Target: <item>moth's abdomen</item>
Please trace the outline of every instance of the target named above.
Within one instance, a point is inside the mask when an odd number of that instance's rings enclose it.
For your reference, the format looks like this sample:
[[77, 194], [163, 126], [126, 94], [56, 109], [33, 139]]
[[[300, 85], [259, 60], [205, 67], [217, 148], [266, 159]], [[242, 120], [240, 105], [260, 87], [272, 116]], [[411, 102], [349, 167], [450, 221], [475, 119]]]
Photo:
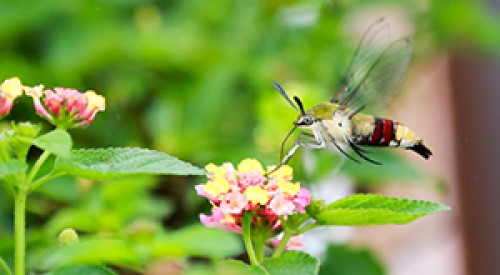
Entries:
[[373, 123], [371, 127], [373, 129], [367, 134], [358, 136], [356, 140], [359, 145], [379, 146], [400, 147], [414, 151], [427, 159], [432, 153], [423, 143], [422, 139], [417, 136], [411, 129], [404, 125], [390, 119], [374, 117]]

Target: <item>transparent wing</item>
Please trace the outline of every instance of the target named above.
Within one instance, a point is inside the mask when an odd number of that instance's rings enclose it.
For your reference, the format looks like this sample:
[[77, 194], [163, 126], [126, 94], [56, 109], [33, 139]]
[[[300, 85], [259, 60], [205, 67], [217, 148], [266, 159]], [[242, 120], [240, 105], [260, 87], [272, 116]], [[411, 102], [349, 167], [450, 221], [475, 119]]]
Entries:
[[407, 71], [409, 65], [412, 48], [409, 39], [401, 39], [394, 42], [390, 43], [389, 27], [383, 18], [372, 24], [363, 37], [358, 47], [343, 79], [337, 91], [334, 95], [331, 101], [345, 106], [356, 107], [362, 105], [368, 105], [369, 108], [381, 108], [393, 95], [398, 90]]

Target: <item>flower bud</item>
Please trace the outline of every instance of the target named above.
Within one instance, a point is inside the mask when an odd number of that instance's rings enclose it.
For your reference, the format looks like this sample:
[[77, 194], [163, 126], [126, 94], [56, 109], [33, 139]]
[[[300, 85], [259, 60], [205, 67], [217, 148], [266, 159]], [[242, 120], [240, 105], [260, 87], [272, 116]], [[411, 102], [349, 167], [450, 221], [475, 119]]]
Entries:
[[74, 229], [70, 228], [69, 228], [62, 230], [58, 237], [59, 244], [62, 245], [70, 245], [78, 243], [79, 239], [77, 232]]

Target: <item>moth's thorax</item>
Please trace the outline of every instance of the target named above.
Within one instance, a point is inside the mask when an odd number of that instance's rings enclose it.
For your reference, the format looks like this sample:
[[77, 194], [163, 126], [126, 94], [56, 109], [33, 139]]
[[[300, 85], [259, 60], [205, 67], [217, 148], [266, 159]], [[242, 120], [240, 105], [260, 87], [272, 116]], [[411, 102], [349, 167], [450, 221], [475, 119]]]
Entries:
[[314, 123], [310, 125], [298, 125], [298, 127], [312, 131], [316, 138], [324, 140], [328, 142], [332, 139], [339, 143], [348, 143], [348, 139], [352, 137], [353, 124], [349, 117], [350, 111], [349, 109], [339, 109], [339, 105], [334, 103], [324, 102], [326, 103], [321, 103], [313, 107], [306, 112], [306, 115], [309, 115], [314, 118]]
[[314, 106], [308, 110], [307, 110], [306, 114], [310, 114], [312, 116], [317, 120], [331, 119], [334, 113], [338, 110], [339, 110], [339, 105], [335, 103], [326, 102], [322, 102]]

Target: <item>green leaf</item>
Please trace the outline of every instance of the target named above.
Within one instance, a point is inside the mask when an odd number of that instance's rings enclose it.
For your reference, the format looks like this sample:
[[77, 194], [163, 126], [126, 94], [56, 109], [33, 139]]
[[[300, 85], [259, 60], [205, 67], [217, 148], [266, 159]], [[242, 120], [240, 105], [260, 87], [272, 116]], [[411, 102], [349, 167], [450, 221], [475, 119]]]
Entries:
[[216, 274], [224, 274], [231, 275], [229, 274], [248, 275], [269, 275], [262, 266], [258, 266], [248, 265], [241, 261], [235, 260], [230, 259], [217, 263], [215, 267], [216, 269]]
[[38, 134], [41, 128], [39, 125], [32, 124], [28, 122], [23, 122], [19, 123], [11, 123], [11, 129], [5, 130], [0, 133], [0, 144], [3, 148], [1, 149], [8, 151], [13, 154], [19, 159], [26, 159], [29, 149], [33, 145], [33, 140]]
[[6, 275], [12, 275], [12, 273], [10, 269], [5, 261], [1, 256], [0, 259], [0, 271], [4, 270], [3, 271], [3, 273]]
[[334, 202], [329, 205], [314, 217], [321, 225], [344, 225], [351, 226], [370, 225], [393, 224], [404, 224], [412, 221], [420, 217], [445, 210], [450, 210], [449, 207], [435, 203], [426, 201], [392, 198], [377, 194], [356, 194]]
[[62, 130], [56, 129], [38, 137], [33, 140], [33, 144], [41, 149], [45, 150], [57, 156], [65, 158], [69, 158], [72, 145], [71, 137], [66, 131]]
[[42, 268], [49, 269], [60, 266], [74, 264], [112, 264], [133, 267], [137, 267], [139, 264], [139, 260], [134, 250], [125, 242], [121, 240], [108, 238], [91, 238], [81, 240], [77, 243], [72, 245], [64, 246], [59, 247], [47, 255], [42, 262]]
[[56, 269], [51, 272], [47, 273], [47, 275], [112, 275], [116, 274], [115, 272], [103, 266], [87, 265], [70, 265], [68, 266], [64, 266]]
[[158, 256], [195, 256], [206, 257], [214, 259], [219, 259], [232, 256], [235, 256], [243, 252], [242, 244], [238, 237], [234, 234], [216, 229], [212, 228], [208, 228], [200, 225], [196, 225], [166, 235], [155, 242], [154, 254]]
[[70, 174], [85, 178], [98, 179], [107, 179], [133, 175], [146, 174], [156, 175], [160, 174], [183, 175], [204, 175], [205, 171], [192, 165], [162, 152], [152, 150], [137, 148], [110, 148], [106, 149], [86, 149], [72, 150], [70, 159], [57, 159], [55, 170], [64, 171]]
[[27, 165], [23, 161], [15, 159], [11, 159], [4, 162], [0, 163], [0, 178], [3, 178], [7, 176], [25, 172], [27, 168]]
[[383, 265], [378, 260], [372, 252], [366, 249], [356, 249], [350, 248], [344, 245], [329, 245], [325, 258], [322, 261], [319, 274], [322, 275], [382, 275], [386, 274]]
[[312, 274], [318, 274], [319, 266], [319, 261], [315, 258], [306, 253], [302, 252], [294, 251], [288, 251], [281, 256], [277, 258], [272, 258], [264, 260], [261, 265], [269, 274], [276, 275], [301, 274], [301, 275]]

